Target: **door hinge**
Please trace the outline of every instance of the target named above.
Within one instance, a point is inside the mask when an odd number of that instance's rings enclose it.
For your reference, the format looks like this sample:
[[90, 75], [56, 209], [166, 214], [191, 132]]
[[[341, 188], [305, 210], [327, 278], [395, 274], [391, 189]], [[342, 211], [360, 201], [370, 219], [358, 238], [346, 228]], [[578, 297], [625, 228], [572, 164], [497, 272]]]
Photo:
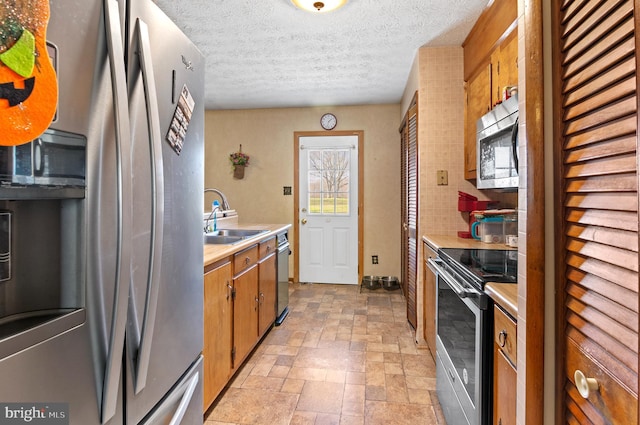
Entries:
[[231, 296], [232, 300], [235, 300], [236, 296], [236, 289], [234, 286], [231, 292]]
[[231, 351], [232, 364], [234, 362], [235, 362], [236, 353], [236, 349], [234, 346]]

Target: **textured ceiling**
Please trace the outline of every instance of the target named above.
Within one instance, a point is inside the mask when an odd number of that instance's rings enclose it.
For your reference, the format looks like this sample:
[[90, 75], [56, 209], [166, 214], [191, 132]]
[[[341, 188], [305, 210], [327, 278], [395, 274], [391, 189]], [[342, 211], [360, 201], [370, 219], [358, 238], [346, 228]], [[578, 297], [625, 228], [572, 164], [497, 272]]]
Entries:
[[160, 7], [194, 42], [206, 57], [206, 109], [236, 109], [349, 105], [395, 103], [400, 101], [417, 50], [422, 46], [461, 45], [488, 0], [351, 0], [342, 8], [331, 13], [313, 14], [299, 10], [288, 0], [154, 0]]

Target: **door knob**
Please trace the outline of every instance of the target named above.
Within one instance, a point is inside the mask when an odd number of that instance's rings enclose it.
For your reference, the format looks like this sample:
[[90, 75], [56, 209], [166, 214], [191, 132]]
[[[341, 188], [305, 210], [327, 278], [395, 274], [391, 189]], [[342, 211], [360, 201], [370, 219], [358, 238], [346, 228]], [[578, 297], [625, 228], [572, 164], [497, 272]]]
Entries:
[[581, 370], [575, 370], [574, 376], [575, 384], [581, 396], [586, 399], [590, 396], [590, 391], [598, 391], [599, 385], [595, 378], [587, 378]]
[[305, 218], [304, 217], [301, 221], [301, 222], [303, 225], [307, 223], [307, 219]]

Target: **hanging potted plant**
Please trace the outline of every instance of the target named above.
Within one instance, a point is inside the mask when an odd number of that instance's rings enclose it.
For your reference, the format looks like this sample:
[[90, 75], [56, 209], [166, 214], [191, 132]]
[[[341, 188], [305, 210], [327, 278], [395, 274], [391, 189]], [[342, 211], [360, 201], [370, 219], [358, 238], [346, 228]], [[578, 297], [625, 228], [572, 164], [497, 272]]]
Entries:
[[231, 153], [229, 157], [232, 164], [234, 168], [234, 178], [238, 179], [242, 179], [244, 176], [244, 170], [249, 164], [249, 156], [243, 153], [242, 152], [242, 146], [241, 143], [238, 152]]

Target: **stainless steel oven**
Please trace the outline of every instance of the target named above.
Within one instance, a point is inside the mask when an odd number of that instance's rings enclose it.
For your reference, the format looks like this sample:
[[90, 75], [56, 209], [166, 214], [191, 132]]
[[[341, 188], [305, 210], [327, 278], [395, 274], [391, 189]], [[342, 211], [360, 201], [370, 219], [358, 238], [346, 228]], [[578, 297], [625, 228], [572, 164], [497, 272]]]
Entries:
[[436, 275], [437, 288], [436, 301], [436, 387], [439, 400], [447, 423], [454, 424], [487, 425], [491, 423], [492, 415], [491, 407], [492, 379], [492, 301], [484, 291], [484, 284], [488, 281], [515, 282], [517, 267], [517, 251], [458, 249], [442, 249], [438, 251], [438, 257], [429, 259], [429, 266]]

